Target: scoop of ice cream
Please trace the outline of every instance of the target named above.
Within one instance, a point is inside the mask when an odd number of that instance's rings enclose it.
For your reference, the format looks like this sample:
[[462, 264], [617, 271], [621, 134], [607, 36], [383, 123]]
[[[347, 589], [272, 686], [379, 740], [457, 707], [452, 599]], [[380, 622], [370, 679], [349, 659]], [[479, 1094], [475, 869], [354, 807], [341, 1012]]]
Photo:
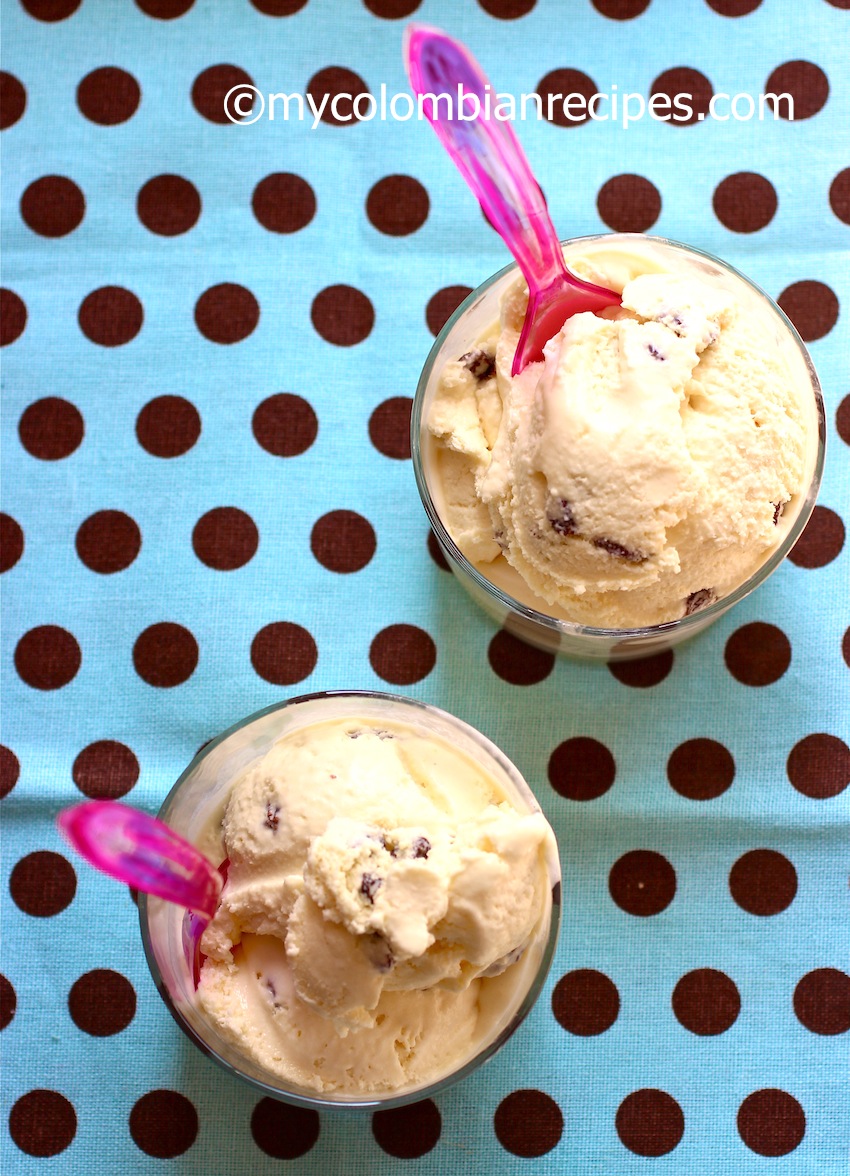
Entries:
[[599, 314], [574, 315], [544, 349], [544, 358], [512, 379], [510, 370], [522, 318], [523, 290], [515, 287], [505, 300], [500, 326], [483, 344], [495, 361], [482, 382], [461, 360], [446, 365], [426, 424], [437, 441], [441, 514], [458, 548], [487, 575], [488, 565], [507, 562], [538, 600], [539, 608], [593, 626], [620, 628], [672, 621], [731, 591], [754, 571], [778, 542], [777, 522], [786, 503], [802, 490], [808, 429], [798, 384], [774, 333], [730, 288], [689, 275], [649, 272], [626, 275], [621, 308]]
[[[409, 1082], [419, 1077], [438, 1037], [447, 1062], [469, 1048], [482, 995], [481, 990], [519, 959], [547, 919], [550, 904], [547, 862], [555, 842], [542, 814], [516, 812], [492, 777], [456, 747], [397, 724], [381, 727], [338, 721], [317, 724], [283, 738], [269, 754], [235, 784], [222, 821], [223, 847], [230, 863], [219, 909], [203, 936], [198, 1002], [223, 1033], [268, 1068], [316, 1089], [356, 1089], [363, 1074], [383, 1071], [377, 1089], [397, 1086], [399, 1066]], [[392, 1046], [408, 1034], [416, 1044], [408, 1058]], [[297, 1059], [289, 1040], [297, 1024]], [[372, 1061], [350, 1059], [378, 1050]]]

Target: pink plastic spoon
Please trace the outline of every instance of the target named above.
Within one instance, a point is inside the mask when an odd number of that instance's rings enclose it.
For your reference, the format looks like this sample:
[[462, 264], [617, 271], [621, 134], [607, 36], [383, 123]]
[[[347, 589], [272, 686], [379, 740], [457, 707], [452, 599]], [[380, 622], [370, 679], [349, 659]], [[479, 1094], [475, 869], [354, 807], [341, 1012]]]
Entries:
[[226, 862], [218, 869], [192, 845], [160, 821], [139, 810], [111, 801], [92, 801], [79, 804], [60, 813], [57, 819], [59, 829], [71, 846], [98, 870], [145, 893], [152, 894], [188, 909], [183, 926], [183, 946], [197, 986], [201, 961], [199, 944], [204, 928], [215, 913], [226, 873]]
[[[508, 122], [484, 117], [485, 102], [495, 107], [495, 92], [474, 57], [464, 46], [436, 28], [413, 23], [406, 30], [404, 48], [405, 62], [411, 87], [418, 96], [446, 94], [452, 98], [451, 118], [445, 100], [436, 103], [421, 96], [424, 114], [516, 260], [529, 288], [529, 303], [511, 371], [515, 376], [529, 363], [543, 358], [543, 345], [559, 331], [569, 317], [583, 311], [598, 311], [621, 303], [619, 294], [574, 277], [566, 270], [559, 242], [542, 194], [519, 142]], [[459, 87], [478, 99], [481, 117], [474, 117], [474, 104], [464, 105], [465, 119], [456, 118]]]

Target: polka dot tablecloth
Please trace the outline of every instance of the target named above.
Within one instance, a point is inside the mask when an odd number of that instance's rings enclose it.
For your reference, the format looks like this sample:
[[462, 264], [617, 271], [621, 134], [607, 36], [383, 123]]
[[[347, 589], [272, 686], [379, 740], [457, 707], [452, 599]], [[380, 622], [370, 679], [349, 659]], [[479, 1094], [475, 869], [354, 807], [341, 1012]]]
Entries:
[[[2, 667], [4, 1172], [391, 1173], [846, 1174], [850, 1141], [850, 616], [848, 612], [850, 493], [850, 81], [846, 0], [3, 0], [2, 147], [3, 600]], [[441, 561], [415, 490], [407, 435], [412, 393], [434, 334], [463, 295], [508, 259], [425, 122], [349, 120], [352, 96], [406, 91], [400, 38], [412, 14], [467, 41], [502, 92], [694, 96], [688, 120], [568, 121], [562, 114], [517, 125], [561, 235], [635, 229], [686, 241], [730, 260], [776, 297], [808, 343], [825, 387], [828, 459], [819, 505], [792, 556], [769, 582], [694, 642], [670, 654], [614, 667], [563, 662], [526, 648], [479, 614]], [[397, 689], [454, 711], [500, 744], [530, 780], [559, 836], [564, 874], [565, 925], [551, 974], [536, 1009], [503, 1051], [474, 1076], [431, 1101], [363, 1117], [321, 1116], [258, 1097], [197, 1053], [174, 1026], [144, 966], [132, 894], [87, 868], [57, 836], [56, 812], [83, 797], [112, 797], [154, 811], [198, 747], [241, 716], [296, 693], [340, 687]], [[712, 95], [792, 94], [796, 118], [710, 119]], [[258, 93], [307, 93], [326, 110], [318, 122], [262, 118]], [[242, 127], [226, 119], [223, 95], [240, 86]]]

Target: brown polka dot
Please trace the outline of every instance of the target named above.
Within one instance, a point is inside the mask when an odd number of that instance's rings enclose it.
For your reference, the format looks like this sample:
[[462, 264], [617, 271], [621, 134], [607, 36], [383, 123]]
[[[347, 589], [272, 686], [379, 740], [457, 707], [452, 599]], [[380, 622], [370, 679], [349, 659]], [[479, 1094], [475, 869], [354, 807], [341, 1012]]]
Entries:
[[[205, 69], [196, 77], [191, 90], [192, 103], [199, 114], [210, 122], [220, 125], [230, 125], [232, 118], [251, 117], [254, 99], [252, 78], [243, 68], [230, 64], [218, 64]], [[231, 119], [225, 109], [225, 98], [229, 93], [228, 106]], [[241, 86], [248, 87], [244, 89], [233, 89]]]
[[18, 522], [6, 513], [0, 513], [0, 573], [8, 571], [20, 560], [24, 550], [24, 533]]
[[73, 764], [72, 775], [75, 785], [88, 799], [117, 799], [127, 794], [136, 785], [140, 772], [140, 765], [133, 751], [122, 743], [112, 740], [100, 740], [90, 744], [80, 751]]
[[59, 1154], [69, 1146], [75, 1137], [77, 1126], [77, 1115], [71, 1102], [57, 1091], [46, 1089], [34, 1089], [18, 1098], [11, 1109], [9, 1117], [9, 1131], [12, 1139], [19, 1149], [26, 1154], [38, 1157], [46, 1157]]
[[842, 655], [846, 664], [850, 667], [850, 627], [847, 628], [842, 640]]
[[791, 660], [791, 645], [783, 631], [774, 625], [764, 622], [751, 622], [735, 631], [726, 642], [724, 657], [727, 668], [735, 679], [744, 685], [759, 687], [769, 685], [779, 680], [789, 667]]
[[788, 558], [797, 566], [810, 569], [824, 566], [836, 558], [843, 548], [845, 537], [845, 526], [839, 515], [828, 507], [816, 505], [802, 534], [790, 553]]
[[20, 765], [17, 757], [11, 749], [4, 745], [0, 744], [0, 798], [5, 798], [14, 788], [19, 778], [20, 772]]
[[801, 1023], [812, 1032], [824, 1035], [836, 1035], [850, 1031], [850, 975], [835, 968], [826, 967], [810, 971], [798, 983], [794, 991], [793, 1006], [796, 1014]]
[[259, 445], [272, 455], [280, 457], [293, 457], [304, 453], [315, 442], [318, 432], [318, 420], [314, 410], [307, 400], [293, 393], [278, 393], [267, 398], [258, 405], [252, 417], [252, 431]]
[[370, 646], [369, 659], [374, 672], [384, 680], [395, 685], [408, 685], [423, 679], [431, 672], [436, 662], [437, 652], [434, 642], [430, 635], [419, 627], [409, 624], [400, 623], [388, 626], [375, 635]]
[[6, 346], [14, 342], [24, 331], [27, 320], [27, 310], [25, 304], [18, 294], [7, 288], [0, 288], [0, 346]]
[[0, 71], [0, 130], [5, 130], [17, 123], [24, 114], [27, 101], [26, 89], [16, 76], [6, 71]]
[[826, 0], [833, 7], [837, 9], [844, 10], [850, 9], [850, 0]]
[[691, 800], [701, 801], [713, 799], [723, 794], [732, 784], [735, 773], [735, 763], [732, 755], [723, 744], [708, 738], [695, 738], [676, 746], [667, 763], [667, 774], [670, 785], [680, 795]]
[[472, 292], [472, 287], [461, 285], [456, 285], [441, 288], [430, 298], [426, 308], [425, 315], [427, 325], [431, 333], [435, 336], [439, 334], [443, 327], [454, 312], [460, 305]]
[[196, 668], [199, 656], [198, 645], [192, 633], [181, 625], [171, 622], [161, 622], [149, 626], [137, 637], [133, 649], [133, 660], [135, 669], [139, 676], [152, 687], [171, 688], [181, 684], [190, 678]]
[[843, 223], [850, 224], [850, 168], [846, 168], [835, 176], [830, 186], [829, 193], [829, 202], [833, 212]]
[[616, 768], [614, 757], [605, 745], [593, 738], [579, 736], [568, 739], [557, 746], [550, 756], [548, 764], [548, 779], [555, 791], [565, 798], [578, 801], [593, 800], [607, 792], [614, 783]]
[[151, 455], [162, 458], [172, 458], [182, 455], [193, 447], [201, 433], [201, 418], [195, 406], [183, 397], [172, 395], [162, 395], [151, 400], [140, 411], [136, 421], [136, 435], [141, 446]]
[[195, 0], [134, 0], [141, 11], [150, 17], [162, 20], [169, 20], [179, 18], [191, 9]]
[[23, 8], [34, 18], [45, 22], [58, 22], [68, 18], [79, 8], [81, 0], [21, 0]]
[[429, 213], [430, 203], [427, 191], [419, 181], [409, 175], [393, 174], [378, 181], [369, 191], [366, 202], [367, 217], [374, 227], [384, 234], [392, 236], [406, 236], [418, 230], [424, 223]]
[[336, 510], [326, 514], [316, 521], [311, 532], [310, 544], [313, 555], [321, 565], [331, 571], [339, 573], [352, 573], [360, 570], [370, 562], [376, 550], [376, 536], [371, 523], [356, 512], [348, 510]]
[[274, 622], [259, 630], [253, 639], [251, 647], [251, 662], [256, 673], [265, 680], [276, 685], [290, 685], [303, 680], [311, 674], [318, 660], [318, 651], [314, 638], [305, 628], [292, 622]]
[[141, 99], [141, 90], [138, 82], [131, 74], [117, 67], [101, 67], [87, 74], [78, 85], [76, 95], [77, 104], [82, 114], [89, 120], [103, 126], [118, 125], [128, 120], [135, 114]]
[[795, 326], [804, 341], [813, 342], [825, 336], [835, 325], [839, 314], [839, 303], [837, 297], [830, 287], [818, 280], [803, 280], [790, 284], [780, 295], [776, 301]]
[[850, 395], [843, 398], [836, 412], [836, 429], [839, 436], [846, 444], [850, 445]]
[[608, 885], [612, 899], [621, 909], [632, 915], [643, 917], [653, 916], [664, 910], [674, 898], [676, 890], [676, 874], [670, 862], [658, 852], [644, 850], [635, 850], [627, 853], [616, 861], [609, 874]]
[[372, 301], [361, 291], [344, 283], [325, 287], [314, 297], [311, 308], [311, 320], [316, 331], [324, 340], [337, 346], [346, 347], [358, 344], [368, 337], [374, 325], [375, 313]]
[[236, 507], [220, 507], [211, 510], [202, 516], [195, 525], [192, 536], [192, 545], [197, 557], [210, 568], [221, 571], [229, 571], [237, 569], [248, 563], [256, 553], [259, 543], [259, 531], [254, 521], [247, 513]]
[[143, 307], [137, 296], [127, 289], [116, 286], [106, 286], [95, 290], [86, 296], [79, 308], [78, 319], [81, 330], [92, 342], [105, 347], [115, 347], [127, 344], [139, 333], [143, 322]]
[[112, 574], [127, 568], [136, 558], [141, 547], [141, 534], [138, 526], [132, 518], [123, 512], [115, 510], [104, 510], [95, 513], [83, 522], [76, 534], [76, 550], [81, 561], [91, 570], [101, 574]]
[[525, 686], [537, 684], [547, 678], [554, 667], [555, 655], [528, 645], [508, 630], [504, 628], [494, 635], [488, 646], [488, 660], [493, 671], [498, 677], [512, 685]]
[[33, 688], [46, 691], [58, 689], [64, 686], [74, 678], [80, 668], [82, 657], [79, 645], [71, 633], [57, 625], [43, 625], [31, 629], [21, 637], [16, 646], [14, 658], [17, 671], [21, 679]]
[[451, 568], [445, 556], [433, 531], [429, 529], [427, 537], [427, 548], [430, 556], [439, 569], [445, 572], [451, 572]]
[[624, 685], [637, 688], [647, 688], [657, 685], [669, 675], [674, 663], [674, 655], [672, 649], [650, 656], [627, 661], [609, 663], [608, 668], [613, 676]]
[[739, 992], [734, 982], [723, 972], [708, 967], [689, 972], [679, 979], [672, 994], [672, 1008], [677, 1019], [689, 1031], [700, 1036], [713, 1036], [727, 1031], [738, 1017], [741, 1005]]
[[33, 457], [48, 461], [63, 459], [75, 451], [81, 443], [84, 435], [84, 422], [79, 410], [71, 403], [58, 397], [46, 397], [29, 405], [21, 416], [19, 424], [19, 435], [23, 446]]
[[440, 1139], [442, 1122], [439, 1110], [432, 1100], [426, 1099], [409, 1105], [375, 1112], [372, 1117], [372, 1133], [380, 1148], [389, 1155], [404, 1159], [416, 1158], [426, 1154], [434, 1148]]
[[752, 233], [760, 230], [770, 223], [776, 212], [778, 204], [777, 194], [771, 182], [760, 174], [749, 172], [740, 172], [728, 176], [719, 183], [714, 191], [712, 201], [714, 212], [720, 222], [729, 230], [740, 233]]
[[[597, 91], [596, 83], [586, 74], [573, 68], [560, 68], [549, 72], [539, 81], [536, 90], [542, 101], [542, 112], [545, 118], [556, 126], [568, 128], [580, 125], [588, 120], [587, 102]], [[565, 111], [565, 104], [570, 113], [569, 118]]]
[[[713, 95], [713, 90], [710, 80], [693, 68], [682, 66], [669, 69], [657, 76], [650, 89], [650, 97], [657, 95], [666, 95], [670, 100], [670, 105], [657, 101], [651, 105], [655, 118], [673, 126], [686, 126], [702, 121], [708, 116], [710, 101]], [[691, 113], [682, 109], [683, 99], [678, 106], [675, 101], [676, 97], [685, 94], [690, 96], [686, 101]]]
[[578, 1036], [593, 1036], [603, 1033], [616, 1021], [620, 1008], [619, 992], [613, 982], [601, 972], [591, 969], [578, 969], [564, 975], [555, 986], [552, 996], [552, 1009], [557, 1022], [567, 1031]]
[[260, 319], [260, 307], [254, 295], [243, 286], [233, 283], [222, 283], [207, 289], [199, 298], [195, 307], [194, 317], [198, 329], [204, 337], [217, 344], [229, 345], [242, 341], [254, 331]]
[[313, 188], [305, 179], [293, 173], [274, 173], [267, 176], [256, 185], [252, 197], [252, 208], [257, 221], [265, 228], [272, 232], [287, 234], [301, 230], [308, 225], [316, 213], [317, 201]]
[[[493, 17], [504, 20], [511, 20], [518, 19], [528, 14], [535, 6], [537, 0], [477, 0], [483, 10]], [[649, 0], [644, 0], [647, 4]]]
[[171, 1158], [184, 1153], [192, 1146], [198, 1134], [198, 1117], [196, 1109], [190, 1100], [178, 1092], [165, 1089], [157, 1089], [149, 1092], [136, 1101], [130, 1113], [129, 1126], [132, 1138], [141, 1151], [158, 1158]]
[[[320, 119], [326, 124], [336, 126], [356, 125], [359, 120], [354, 113], [353, 104], [358, 95], [370, 93], [362, 77], [349, 69], [338, 66], [331, 66], [320, 70], [312, 76], [308, 83], [306, 93], [312, 96], [316, 110], [320, 109], [327, 94], [327, 101]], [[344, 94], [346, 98], [336, 101], [336, 110], [332, 109], [335, 99]]]
[[813, 799], [826, 799], [839, 795], [850, 785], [850, 749], [844, 741], [837, 737], [826, 733], [815, 733], [804, 738], [795, 744], [787, 760], [787, 774], [792, 784], [797, 791]]
[[682, 1138], [685, 1126], [684, 1115], [678, 1102], [664, 1091], [650, 1088], [633, 1091], [620, 1105], [616, 1113], [615, 1124], [618, 1135], [623, 1145], [635, 1154], [648, 1157], [656, 1157], [667, 1154], [677, 1146]]
[[[815, 64], [802, 60], [793, 60], [780, 65], [773, 70], [764, 87], [765, 94], [770, 95], [790, 94], [793, 99], [793, 119], [797, 121], [812, 117], [822, 109], [829, 97], [829, 84], [826, 74]], [[783, 118], [787, 118], [789, 113], [787, 100], [775, 102], [768, 96], [768, 105]]]
[[774, 1157], [787, 1154], [797, 1147], [805, 1135], [806, 1123], [805, 1113], [797, 1100], [786, 1092], [773, 1088], [766, 1088], [750, 1094], [743, 1102], [738, 1110], [737, 1125], [739, 1133], [746, 1146], [759, 1155]]
[[731, 18], [743, 17], [758, 8], [763, 0], [706, 0], [710, 7], [720, 15]]
[[17, 996], [14, 987], [5, 975], [0, 974], [0, 1030], [5, 1029], [14, 1017], [17, 1004]]
[[98, 1037], [110, 1036], [120, 1032], [130, 1024], [136, 1012], [136, 995], [133, 985], [121, 974], [109, 969], [95, 969], [79, 977], [71, 987], [68, 997], [68, 1007], [71, 1018], [80, 1030], [90, 1035]]
[[519, 1089], [506, 1096], [499, 1104], [494, 1115], [494, 1130], [499, 1143], [512, 1154], [528, 1158], [540, 1156], [552, 1150], [559, 1143], [563, 1133], [564, 1123], [563, 1115], [557, 1103], [547, 1093], [534, 1089]]
[[661, 211], [661, 196], [654, 184], [642, 176], [627, 173], [612, 177], [601, 187], [597, 196], [597, 209], [600, 217], [609, 228], [619, 232], [646, 232], [657, 220]]
[[74, 899], [77, 883], [75, 870], [67, 858], [60, 854], [46, 850], [39, 850], [26, 855], [17, 862], [11, 872], [9, 883], [11, 896], [15, 903], [25, 914], [35, 917], [52, 917], [67, 908]]
[[263, 14], [274, 17], [287, 17], [293, 15], [302, 9], [306, 4], [308, 0], [251, 0], [253, 7]]
[[375, 448], [386, 457], [398, 460], [409, 459], [411, 455], [410, 432], [410, 421], [412, 406], [412, 398], [404, 396], [396, 396], [385, 400], [374, 409], [369, 419], [368, 430], [370, 439]]
[[410, 15], [419, 8], [422, 0], [364, 0], [366, 8], [376, 16], [386, 19], [401, 19]]
[[84, 217], [86, 205], [84, 195], [75, 182], [66, 177], [58, 175], [46, 175], [32, 182], [25, 190], [19, 203], [22, 219], [32, 231], [44, 237], [55, 238], [66, 236], [78, 227]]
[[747, 852], [735, 862], [729, 874], [729, 886], [732, 897], [739, 906], [750, 914], [765, 917], [774, 915], [786, 909], [794, 899], [797, 889], [797, 873], [792, 863], [781, 853], [768, 849], [758, 849]]
[[256, 1105], [251, 1115], [250, 1126], [252, 1137], [259, 1148], [268, 1155], [277, 1159], [295, 1159], [309, 1152], [318, 1140], [320, 1131], [320, 1118], [315, 1110], [285, 1104], [271, 1098], [262, 1098]]
[[623, 21], [635, 18], [643, 13], [649, 5], [650, 0], [592, 0], [594, 8], [603, 16], [609, 19]]
[[150, 231], [162, 236], [175, 236], [186, 232], [196, 224], [201, 212], [201, 200], [198, 191], [189, 180], [175, 174], [162, 174], [149, 179], [138, 192], [136, 208], [139, 219]]

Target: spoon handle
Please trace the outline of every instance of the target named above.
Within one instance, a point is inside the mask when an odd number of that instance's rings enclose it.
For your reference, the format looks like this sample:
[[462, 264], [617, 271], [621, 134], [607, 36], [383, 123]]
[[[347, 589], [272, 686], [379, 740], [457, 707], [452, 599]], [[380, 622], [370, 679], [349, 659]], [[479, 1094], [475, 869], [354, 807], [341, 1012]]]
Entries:
[[[495, 117], [496, 95], [481, 68], [465, 47], [436, 28], [414, 23], [406, 29], [404, 51], [409, 81], [421, 104], [423, 111], [493, 225], [505, 241], [523, 273], [531, 292], [544, 288], [565, 272], [560, 246], [541, 191], [535, 179], [521, 145], [509, 123]], [[476, 97], [482, 116], [475, 117], [475, 102], [468, 101], [458, 110], [461, 86], [464, 94]], [[449, 113], [445, 97], [433, 102], [431, 96], [448, 95], [452, 108]], [[489, 104], [491, 117], [483, 117]]]
[[143, 892], [152, 894], [202, 914], [209, 920], [215, 912], [222, 885], [222, 876], [206, 857], [162, 822], [141, 811], [113, 801], [89, 801], [60, 812], [57, 821], [60, 830], [71, 845], [96, 869]]

